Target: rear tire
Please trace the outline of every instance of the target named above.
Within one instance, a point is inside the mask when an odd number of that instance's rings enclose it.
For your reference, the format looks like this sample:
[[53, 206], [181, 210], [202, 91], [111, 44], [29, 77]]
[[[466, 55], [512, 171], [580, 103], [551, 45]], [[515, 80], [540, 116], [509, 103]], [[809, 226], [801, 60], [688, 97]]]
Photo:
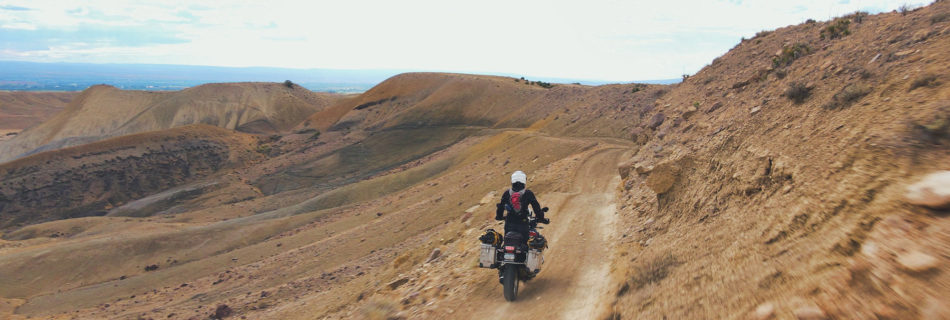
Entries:
[[504, 296], [507, 301], [513, 301], [517, 298], [519, 282], [518, 275], [518, 271], [516, 265], [507, 265], [503, 273], [503, 282]]

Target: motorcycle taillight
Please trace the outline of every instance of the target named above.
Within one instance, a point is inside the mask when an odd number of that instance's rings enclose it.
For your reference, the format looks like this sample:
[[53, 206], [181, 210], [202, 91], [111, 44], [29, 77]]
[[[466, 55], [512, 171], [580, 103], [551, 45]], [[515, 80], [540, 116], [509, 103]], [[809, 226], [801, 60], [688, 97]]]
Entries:
[[505, 246], [505, 251], [508, 253], [513, 253], [515, 249], [515, 247], [513, 246]]
[[532, 230], [533, 231], [529, 231], [529, 236], [532, 237], [537, 237], [538, 233], [536, 231]]

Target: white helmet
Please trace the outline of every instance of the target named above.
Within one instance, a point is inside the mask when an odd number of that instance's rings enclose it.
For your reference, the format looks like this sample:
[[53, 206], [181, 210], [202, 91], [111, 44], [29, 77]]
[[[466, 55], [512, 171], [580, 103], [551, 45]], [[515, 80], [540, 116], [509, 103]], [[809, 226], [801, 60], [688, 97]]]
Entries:
[[511, 179], [511, 183], [521, 182], [522, 183], [526, 185], [526, 175], [524, 172], [520, 171], [516, 171], [512, 174]]

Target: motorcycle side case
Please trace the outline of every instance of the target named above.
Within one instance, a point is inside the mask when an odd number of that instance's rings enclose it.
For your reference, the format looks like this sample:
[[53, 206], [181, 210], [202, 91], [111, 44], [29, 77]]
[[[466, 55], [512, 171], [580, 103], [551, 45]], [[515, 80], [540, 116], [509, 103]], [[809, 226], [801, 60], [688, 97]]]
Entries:
[[525, 266], [527, 267], [530, 272], [536, 273], [540, 272], [540, 268], [543, 263], [543, 256], [540, 250], [533, 249], [529, 249], [527, 253], [527, 257], [525, 262]]
[[496, 251], [495, 247], [489, 244], [481, 244], [480, 250], [479, 263], [479, 268], [491, 268], [495, 265], [496, 255]]

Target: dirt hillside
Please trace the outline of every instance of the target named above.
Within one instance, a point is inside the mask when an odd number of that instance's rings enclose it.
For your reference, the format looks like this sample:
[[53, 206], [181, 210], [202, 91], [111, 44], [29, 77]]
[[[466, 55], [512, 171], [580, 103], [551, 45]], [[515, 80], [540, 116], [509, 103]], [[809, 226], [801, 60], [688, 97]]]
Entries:
[[[950, 169], [950, 55], [950, 3], [941, 1], [921, 9], [875, 15], [858, 14], [763, 32], [743, 42], [676, 86], [625, 84], [593, 87], [478, 75], [415, 73], [399, 75], [360, 95], [337, 100], [290, 130], [258, 136], [203, 125], [127, 136], [23, 158], [0, 167], [15, 184], [2, 188], [0, 218], [31, 217], [5, 229], [0, 240], [0, 316], [4, 318], [114, 319], [419, 319], [536, 317], [570, 319], [949, 319], [950, 220], [945, 199], [924, 205], [906, 190], [929, 174]], [[513, 170], [523, 170], [552, 222], [541, 231], [551, 241], [540, 276], [524, 284], [517, 301], [505, 302], [495, 270], [477, 268], [477, 238], [486, 228], [502, 228], [491, 217]], [[150, 161], [147, 154], [188, 148], [174, 153]], [[128, 99], [153, 99], [138, 93]]]
[[68, 102], [77, 94], [73, 92], [22, 92], [0, 91], [0, 142], [8, 140], [24, 129], [28, 128], [41, 123], [49, 119], [56, 113], [63, 109]]
[[224, 83], [220, 84], [209, 84], [174, 92], [125, 91], [106, 85], [93, 86], [79, 94], [65, 108], [51, 119], [18, 135], [9, 141], [0, 143], [0, 161], [8, 161], [24, 155], [97, 141], [106, 138], [141, 132], [159, 130], [199, 123], [250, 133], [274, 133], [289, 130], [309, 115], [326, 107], [342, 96], [313, 92], [295, 85], [291, 87], [275, 83]]

